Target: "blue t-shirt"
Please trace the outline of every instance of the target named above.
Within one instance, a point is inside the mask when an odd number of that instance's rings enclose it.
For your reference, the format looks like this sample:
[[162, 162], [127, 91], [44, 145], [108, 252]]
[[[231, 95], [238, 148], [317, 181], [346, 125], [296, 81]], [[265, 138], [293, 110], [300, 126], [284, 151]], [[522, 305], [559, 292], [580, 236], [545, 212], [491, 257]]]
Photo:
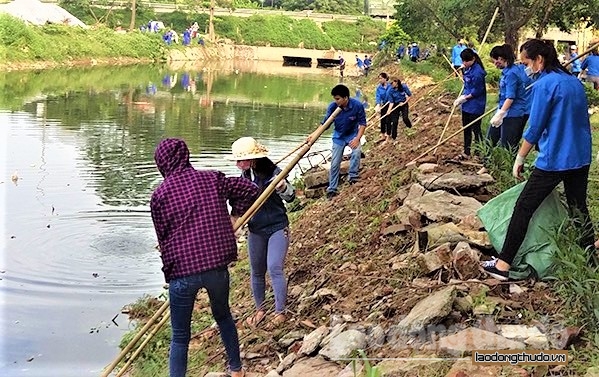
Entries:
[[[581, 66], [582, 64], [580, 59], [575, 59], [571, 64], [571, 72], [575, 74], [577, 74], [581, 72], [582, 71]], [[578, 57], [578, 54], [574, 52], [570, 54], [570, 60]]]
[[525, 85], [520, 75], [520, 68], [514, 65], [503, 68], [499, 84], [499, 98], [498, 109], [501, 109], [506, 99], [512, 99], [513, 103], [508, 110], [507, 117], [518, 117], [522, 116], [528, 112]]
[[561, 171], [581, 168], [591, 163], [591, 152], [592, 142], [587, 99], [583, 85], [576, 77], [563, 72], [552, 72], [542, 72], [532, 87], [532, 102], [529, 125], [523, 136], [525, 140], [532, 144], [538, 143], [540, 150], [535, 163], [536, 167], [548, 171]]
[[461, 66], [463, 62], [461, 58], [460, 53], [467, 48], [465, 45], [458, 45], [460, 44], [456, 45], [452, 48], [452, 57], [451, 61], [454, 66]]
[[599, 56], [597, 55], [589, 55], [583, 62], [581, 68], [583, 70], [587, 69], [587, 74], [590, 76], [599, 76]]
[[388, 93], [389, 102], [391, 102], [395, 104], [398, 104], [406, 101], [406, 96], [411, 96], [412, 94], [406, 84], [402, 83], [401, 87], [396, 89], [391, 86]]
[[388, 83], [386, 83], [384, 87], [382, 84], [378, 84], [375, 91], [375, 103], [378, 104], [383, 105], [389, 101], [388, 97], [388, 93], [389, 89], [392, 86]]
[[485, 81], [486, 71], [477, 63], [464, 70], [464, 90], [463, 95], [472, 95], [472, 97], [464, 103], [462, 105], [462, 111], [472, 114], [482, 114], [485, 112], [486, 102], [486, 86]]
[[[333, 143], [340, 145], [346, 145], [357, 136], [358, 132], [359, 126], [366, 126], [366, 115], [363, 104], [353, 98], [349, 98], [349, 101], [347, 105], [336, 117], [334, 121], [334, 130], [332, 138]], [[333, 102], [328, 106], [326, 114], [321, 123], [322, 125], [336, 109], [338, 107], [336, 103]]]

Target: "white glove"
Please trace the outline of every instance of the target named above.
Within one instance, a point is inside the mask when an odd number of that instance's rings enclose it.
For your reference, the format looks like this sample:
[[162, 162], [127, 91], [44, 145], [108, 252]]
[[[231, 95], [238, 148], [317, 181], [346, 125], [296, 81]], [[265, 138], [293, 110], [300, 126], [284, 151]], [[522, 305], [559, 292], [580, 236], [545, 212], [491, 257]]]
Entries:
[[523, 157], [519, 155], [517, 155], [513, 166], [513, 176], [517, 179], [522, 179], [522, 174], [525, 157]]
[[375, 112], [378, 114], [380, 114], [381, 110], [381, 106], [380, 104], [376, 104], [375, 108]]
[[460, 106], [461, 105], [467, 101], [467, 99], [465, 95], [461, 95], [453, 102], [454, 107]]
[[493, 127], [500, 127], [503, 122], [503, 121], [507, 114], [507, 111], [499, 110], [498, 110], [491, 119], [490, 122]]
[[277, 193], [280, 193], [284, 191], [287, 187], [287, 183], [285, 179], [283, 179], [276, 185], [275, 189]]

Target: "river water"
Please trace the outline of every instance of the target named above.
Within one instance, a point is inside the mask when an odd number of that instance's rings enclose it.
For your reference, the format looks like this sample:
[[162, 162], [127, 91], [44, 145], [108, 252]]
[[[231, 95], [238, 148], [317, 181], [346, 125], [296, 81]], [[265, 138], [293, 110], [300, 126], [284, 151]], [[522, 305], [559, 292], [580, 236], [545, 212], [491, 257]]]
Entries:
[[[0, 375], [13, 377], [26, 376], [95, 376], [118, 354], [120, 338], [133, 326], [120, 310], [145, 294], [156, 295], [162, 293], [163, 277], [148, 205], [151, 192], [162, 180], [153, 163], [153, 151], [158, 141], [166, 137], [179, 137], [188, 141], [194, 167], [221, 170], [230, 175], [238, 174], [233, 163], [224, 159], [233, 141], [242, 136], [254, 136], [271, 149], [272, 159], [276, 161], [301, 143], [318, 124], [330, 99], [330, 89], [338, 80], [332, 75], [317, 74], [314, 69], [259, 65], [231, 67], [229, 61], [227, 68], [199, 67], [176, 71], [154, 66], [94, 68], [0, 74], [0, 227], [2, 231], [0, 269], [0, 301], [2, 309], [0, 320]], [[312, 150], [326, 150], [330, 145], [326, 133]]]

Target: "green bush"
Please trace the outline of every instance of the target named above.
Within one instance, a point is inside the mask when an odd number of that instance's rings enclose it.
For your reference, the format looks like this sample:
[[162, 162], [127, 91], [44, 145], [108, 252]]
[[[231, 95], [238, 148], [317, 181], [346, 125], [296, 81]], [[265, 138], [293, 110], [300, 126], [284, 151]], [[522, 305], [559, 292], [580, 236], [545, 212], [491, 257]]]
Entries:
[[585, 83], [584, 87], [587, 97], [590, 108], [591, 107], [599, 106], [599, 91], [594, 89], [592, 83]]
[[2, 15], [0, 19], [0, 38], [3, 47], [1, 50], [3, 61], [34, 61], [38, 60], [57, 61], [64, 61], [76, 58], [99, 58], [124, 57], [162, 59], [164, 46], [159, 35], [136, 31], [123, 34], [116, 33], [111, 29], [104, 27], [86, 29], [54, 24], [39, 26], [28, 25], [13, 17]]

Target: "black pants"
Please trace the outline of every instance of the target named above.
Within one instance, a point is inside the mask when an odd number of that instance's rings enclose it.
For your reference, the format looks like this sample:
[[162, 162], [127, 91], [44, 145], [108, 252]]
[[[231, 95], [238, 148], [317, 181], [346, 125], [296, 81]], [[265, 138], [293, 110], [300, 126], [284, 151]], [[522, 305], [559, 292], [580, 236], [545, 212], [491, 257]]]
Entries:
[[391, 122], [390, 116], [385, 116], [388, 110], [389, 106], [389, 104], [388, 104], [381, 107], [381, 111], [380, 130], [381, 134], [385, 134], [386, 133], [389, 126], [387, 125]]
[[403, 105], [398, 107], [392, 110], [392, 113], [388, 116], [390, 117], [390, 121], [387, 128], [386, 134], [391, 136], [394, 141], [397, 137], [398, 125], [400, 115], [407, 128], [411, 128], [412, 126], [411, 122], [408, 117], [409, 113], [409, 109], [408, 104]]
[[[471, 125], [463, 131], [464, 137], [464, 154], [469, 155], [471, 154], [472, 134], [474, 134], [475, 142], [479, 142], [482, 140], [481, 121], [480, 119]], [[475, 114], [469, 113], [462, 111], [462, 128], [469, 124], [473, 121], [481, 116], [483, 114]]]
[[499, 143], [503, 148], [511, 150], [514, 155], [517, 153], [519, 144], [522, 137], [524, 128], [526, 123], [524, 116], [518, 117], [508, 117], [504, 118], [503, 123], [498, 127], [489, 126], [487, 137], [491, 142], [494, 147]]
[[564, 182], [564, 190], [571, 217], [576, 218], [576, 223], [580, 228], [581, 233], [580, 244], [583, 248], [594, 243], [594, 233], [587, 206], [587, 192], [589, 165], [580, 168], [564, 171], [547, 171], [535, 168], [517, 200], [514, 209], [509, 225], [504, 245], [499, 257], [508, 264], [512, 263], [527, 233], [529, 222], [534, 213], [544, 200], [560, 182]]

